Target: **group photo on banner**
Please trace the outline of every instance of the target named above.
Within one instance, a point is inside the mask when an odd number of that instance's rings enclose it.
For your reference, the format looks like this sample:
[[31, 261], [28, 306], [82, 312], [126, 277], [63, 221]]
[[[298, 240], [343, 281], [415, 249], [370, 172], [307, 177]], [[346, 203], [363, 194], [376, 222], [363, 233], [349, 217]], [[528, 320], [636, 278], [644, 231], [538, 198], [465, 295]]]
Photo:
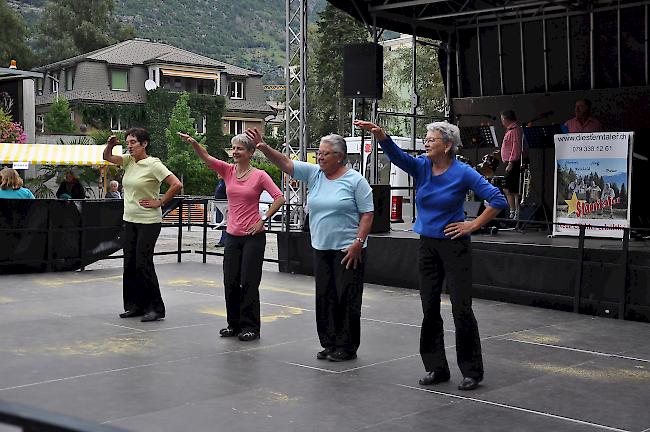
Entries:
[[622, 228], [630, 228], [630, 206], [631, 194], [630, 187], [631, 159], [634, 133], [630, 132], [607, 132], [605, 133], [579, 133], [555, 135], [555, 188], [554, 211], [554, 235], [578, 235], [579, 227], [574, 225], [588, 225], [585, 232], [587, 236], [623, 238]]

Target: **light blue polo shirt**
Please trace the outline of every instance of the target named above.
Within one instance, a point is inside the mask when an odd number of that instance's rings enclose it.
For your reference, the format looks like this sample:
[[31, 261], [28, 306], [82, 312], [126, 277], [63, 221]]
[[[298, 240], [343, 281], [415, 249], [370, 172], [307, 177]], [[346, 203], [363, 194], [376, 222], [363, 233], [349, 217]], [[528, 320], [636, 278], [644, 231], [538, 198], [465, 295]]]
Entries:
[[309, 223], [312, 247], [318, 250], [341, 250], [350, 246], [357, 237], [359, 228], [360, 214], [374, 211], [372, 189], [364, 177], [354, 170], [350, 169], [340, 177], [329, 181], [318, 165], [306, 162], [294, 161], [294, 178], [307, 182], [308, 192]]
[[0, 189], [0, 199], [35, 199], [33, 193], [27, 188], [22, 187], [16, 190], [11, 189], [7, 190]]

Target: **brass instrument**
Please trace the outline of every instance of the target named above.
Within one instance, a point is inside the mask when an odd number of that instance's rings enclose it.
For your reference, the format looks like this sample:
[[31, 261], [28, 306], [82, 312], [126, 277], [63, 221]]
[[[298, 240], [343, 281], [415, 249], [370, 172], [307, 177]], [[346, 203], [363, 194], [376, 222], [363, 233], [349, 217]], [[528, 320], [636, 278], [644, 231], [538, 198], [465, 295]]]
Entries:
[[524, 205], [529, 195], [530, 190], [531, 178], [531, 173], [529, 168], [529, 164], [525, 164], [523, 168], [522, 175], [523, 180], [522, 181], [521, 200], [519, 204]]

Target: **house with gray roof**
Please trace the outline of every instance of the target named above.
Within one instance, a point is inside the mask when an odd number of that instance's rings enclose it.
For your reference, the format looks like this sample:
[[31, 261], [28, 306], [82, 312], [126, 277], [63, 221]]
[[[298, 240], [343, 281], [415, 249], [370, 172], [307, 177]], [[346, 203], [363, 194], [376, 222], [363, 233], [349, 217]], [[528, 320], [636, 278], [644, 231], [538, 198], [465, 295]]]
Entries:
[[[136, 38], [122, 42], [91, 52], [46, 65], [34, 70], [43, 74], [37, 81], [35, 102], [37, 121], [37, 127], [42, 129], [43, 119], [57, 95], [65, 96], [73, 109], [73, 120], [82, 130], [86, 127], [82, 114], [74, 110], [75, 104], [145, 104], [147, 99], [146, 81], [151, 80], [155, 85], [173, 92], [183, 92], [225, 96], [226, 102], [226, 111], [223, 117], [225, 134], [242, 133], [246, 128], [255, 127], [264, 131], [264, 119], [274, 113], [266, 101], [260, 73], [232, 65], [169, 45]], [[110, 127], [114, 130], [126, 130], [130, 125], [118, 116], [110, 119]], [[205, 129], [205, 118], [197, 120], [197, 130], [202, 133]]]

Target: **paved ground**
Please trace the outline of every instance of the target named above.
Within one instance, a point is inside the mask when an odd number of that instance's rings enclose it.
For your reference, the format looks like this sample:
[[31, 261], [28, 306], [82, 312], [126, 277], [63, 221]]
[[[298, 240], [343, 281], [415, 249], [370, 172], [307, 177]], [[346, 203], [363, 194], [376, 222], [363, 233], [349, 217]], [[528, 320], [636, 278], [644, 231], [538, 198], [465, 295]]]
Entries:
[[452, 382], [429, 388], [416, 384], [423, 371], [418, 352], [420, 305], [417, 292], [374, 285], [365, 286], [361, 346], [357, 361], [336, 363], [314, 359], [319, 346], [315, 331], [312, 277], [265, 271], [261, 288], [263, 324], [261, 340], [247, 343], [217, 337], [225, 317], [219, 258], [213, 257], [212, 265], [195, 262], [163, 263], [169, 257], [159, 257], [156, 264], [168, 312], [166, 320], [152, 324], [118, 318], [121, 307], [121, 271], [118, 259], [81, 272], [3, 276], [0, 282], [0, 399], [31, 405], [135, 431], [432, 431], [650, 431], [650, 324], [614, 320], [481, 300], [475, 300], [475, 311], [480, 324], [487, 379], [478, 390], [466, 394], [455, 389], [461, 378], [455, 364], [453, 325], [448, 297], [443, 297], [447, 352], [452, 369]]

